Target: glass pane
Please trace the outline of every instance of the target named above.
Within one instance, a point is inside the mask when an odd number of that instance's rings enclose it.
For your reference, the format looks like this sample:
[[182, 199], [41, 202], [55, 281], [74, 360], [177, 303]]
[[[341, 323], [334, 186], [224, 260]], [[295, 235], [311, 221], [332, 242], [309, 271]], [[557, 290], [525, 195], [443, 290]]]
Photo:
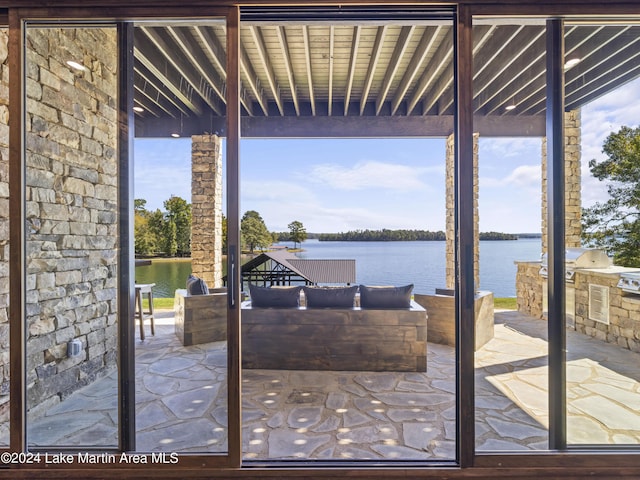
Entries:
[[476, 301], [476, 449], [480, 452], [548, 449], [548, 424], [547, 325], [543, 302], [546, 280], [541, 271], [541, 253], [545, 251], [545, 183], [543, 179], [546, 157], [545, 136], [545, 20], [474, 18], [474, 129], [477, 134], [476, 143], [478, 224], [479, 284]]
[[[282, 124], [263, 134], [268, 137], [287, 136], [289, 124], [299, 139], [246, 139], [257, 134], [248, 118], [242, 129], [242, 228], [247, 258], [243, 275], [245, 293], [252, 297], [242, 307], [243, 405], [243, 452], [245, 460], [284, 459], [338, 460], [455, 460], [455, 348], [453, 296], [443, 294], [442, 333], [438, 338], [427, 337], [425, 304], [431, 333], [432, 317], [429, 304], [438, 289], [453, 288], [453, 268], [447, 278], [447, 258], [453, 263], [453, 234], [445, 242], [448, 214], [453, 219], [453, 176], [449, 189], [445, 172], [448, 159], [453, 162], [453, 140], [443, 140], [451, 131], [446, 119], [452, 113], [452, 21], [427, 21], [414, 25], [368, 22], [353, 24], [348, 22], [242, 26], [241, 34], [249, 71], [254, 71], [261, 85], [269, 85], [269, 73], [258, 53], [264, 47], [280, 91], [267, 90], [253, 101], [255, 116], [277, 115], [281, 102]], [[374, 286], [396, 287], [398, 298], [406, 285], [407, 306], [394, 309], [383, 301], [384, 291], [364, 288]], [[291, 301], [275, 308], [265, 308], [279, 296]], [[254, 79], [242, 76], [247, 93]], [[445, 125], [434, 134], [426, 125]], [[378, 136], [369, 129], [377, 126], [384, 126]], [[316, 138], [345, 136], [374, 138]], [[293, 78], [286, 75], [289, 61]]]
[[51, 27], [29, 24], [26, 29], [25, 60], [26, 107], [25, 122], [26, 206], [26, 286], [27, 432], [29, 445], [41, 447], [118, 447], [118, 368], [118, 214], [117, 34], [113, 26], [87, 27], [61, 26]]
[[9, 296], [9, 273], [8, 268], [9, 230], [8, 226], [9, 220], [8, 136], [8, 29], [0, 28], [0, 66], [2, 73], [0, 77], [0, 203], [0, 246], [1, 250], [0, 257], [0, 446], [7, 446], [9, 442], [9, 428], [10, 424], [9, 409], [9, 369], [10, 365], [9, 356], [9, 322], [8, 318]]
[[565, 24], [566, 54], [565, 89], [567, 110], [565, 159], [566, 173], [567, 247], [585, 247], [577, 251], [573, 279], [567, 281], [567, 296], [573, 298], [571, 315], [567, 313], [567, 442], [572, 445], [637, 445], [640, 441], [640, 379], [637, 372], [640, 361], [640, 306], [637, 199], [638, 169], [637, 152], [631, 145], [640, 140], [638, 121], [640, 84], [637, 63], [632, 60], [640, 54], [640, 26], [622, 23], [610, 24], [595, 21], [589, 24]]
[[[145, 319], [141, 328], [138, 319], [135, 332], [136, 390], [136, 447], [139, 452], [224, 453], [228, 452], [227, 355], [227, 296], [223, 281], [226, 250], [223, 205], [223, 143], [221, 137], [206, 132], [221, 130], [225, 117], [224, 95], [226, 30], [224, 20], [214, 19], [203, 21], [160, 21], [135, 23], [135, 102], [136, 108], [135, 173], [135, 216], [136, 290], [141, 293]], [[153, 324], [149, 317], [149, 297], [153, 297]]]

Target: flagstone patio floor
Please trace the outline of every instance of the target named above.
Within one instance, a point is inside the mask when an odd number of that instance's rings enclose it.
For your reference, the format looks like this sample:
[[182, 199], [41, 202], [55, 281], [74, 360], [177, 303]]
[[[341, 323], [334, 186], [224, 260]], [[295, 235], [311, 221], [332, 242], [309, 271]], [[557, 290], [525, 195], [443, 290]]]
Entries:
[[[453, 459], [455, 450], [455, 385], [454, 348], [428, 343], [427, 373], [242, 370], [243, 454], [245, 459], [404, 459], [408, 460]], [[226, 342], [183, 347], [173, 332], [172, 312], [161, 312], [157, 315], [155, 336], [148, 335], [143, 343], [136, 339], [136, 450], [142, 452], [223, 452], [227, 451]], [[495, 312], [495, 337], [476, 353], [476, 445], [478, 451], [544, 450], [548, 448], [547, 363], [546, 322], [511, 311]], [[567, 330], [567, 375], [568, 439], [570, 444], [640, 444], [640, 354]], [[29, 445], [44, 447], [117, 447], [116, 372], [70, 395], [39, 418], [28, 422]]]

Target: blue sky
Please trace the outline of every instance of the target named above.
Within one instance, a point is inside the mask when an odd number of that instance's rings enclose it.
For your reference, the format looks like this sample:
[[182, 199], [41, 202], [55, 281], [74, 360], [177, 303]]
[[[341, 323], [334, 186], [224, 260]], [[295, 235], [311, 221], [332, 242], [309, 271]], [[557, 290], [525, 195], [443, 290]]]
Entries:
[[[445, 229], [445, 139], [347, 139], [343, 140], [243, 139], [241, 146], [241, 211], [258, 210], [271, 231], [286, 231], [288, 222], [300, 220], [309, 232], [335, 232], [359, 229], [399, 228], [441, 230]], [[479, 138], [479, 201], [480, 231], [540, 232], [541, 178], [541, 138]], [[174, 194], [190, 201], [190, 139], [136, 139], [135, 144], [135, 197], [147, 199], [147, 209], [163, 208], [163, 202]], [[594, 102], [582, 109], [582, 199], [584, 207], [606, 198], [606, 187], [589, 175], [588, 160], [602, 157], [601, 146], [607, 135], [625, 125], [636, 127], [640, 116], [640, 79]]]

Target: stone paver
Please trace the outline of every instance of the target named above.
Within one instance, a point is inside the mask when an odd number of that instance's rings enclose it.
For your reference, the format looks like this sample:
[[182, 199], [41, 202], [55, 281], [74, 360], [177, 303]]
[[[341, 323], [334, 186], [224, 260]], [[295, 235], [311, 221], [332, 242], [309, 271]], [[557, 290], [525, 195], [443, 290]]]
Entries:
[[[249, 459], [453, 459], [455, 450], [455, 386], [454, 349], [448, 346], [428, 344], [427, 373], [292, 371], [280, 370], [243, 370], [242, 390], [244, 458]], [[220, 342], [183, 348], [177, 339], [170, 321], [156, 326], [156, 335], [136, 344], [137, 451], [222, 452], [227, 451], [226, 343]], [[478, 451], [546, 449], [548, 441], [546, 323], [514, 312], [496, 313], [495, 337], [476, 353], [476, 444]], [[640, 386], [638, 370], [640, 355], [568, 330], [568, 383], [567, 387], [569, 443], [584, 444], [612, 443], [640, 445]], [[40, 418], [30, 422], [30, 444], [42, 446], [117, 445], [116, 377], [114, 373], [70, 395]]]

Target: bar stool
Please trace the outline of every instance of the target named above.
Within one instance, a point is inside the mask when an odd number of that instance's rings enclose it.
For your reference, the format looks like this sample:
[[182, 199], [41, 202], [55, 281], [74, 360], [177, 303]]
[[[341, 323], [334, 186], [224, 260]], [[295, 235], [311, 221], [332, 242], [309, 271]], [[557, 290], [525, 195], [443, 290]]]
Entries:
[[[144, 326], [144, 320], [150, 318], [151, 334], [155, 335], [153, 300], [153, 296], [152, 287], [155, 286], [155, 282], [151, 284], [135, 284], [135, 318], [139, 319], [140, 337], [141, 341], [145, 339]], [[142, 302], [142, 298], [146, 293], [149, 304], [149, 311], [144, 311]]]

